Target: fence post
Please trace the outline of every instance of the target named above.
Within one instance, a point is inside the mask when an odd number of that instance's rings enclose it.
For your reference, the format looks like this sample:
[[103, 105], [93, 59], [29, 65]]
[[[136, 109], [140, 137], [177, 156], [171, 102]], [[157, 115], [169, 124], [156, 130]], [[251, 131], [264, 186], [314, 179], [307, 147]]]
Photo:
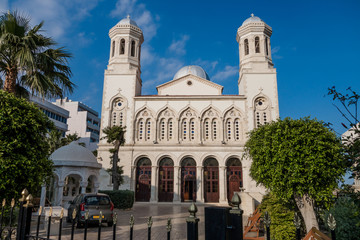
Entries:
[[242, 240], [243, 238], [243, 225], [242, 221], [243, 211], [239, 206], [241, 202], [241, 200], [238, 194], [236, 193], [235, 192], [232, 198], [231, 203], [232, 209], [228, 212], [230, 212], [231, 224], [232, 224], [230, 234], [230, 239], [233, 240]]
[[117, 239], [116, 238], [116, 231], [117, 219], [117, 215], [116, 211], [113, 215], [113, 240]]
[[294, 216], [294, 224], [296, 228], [296, 240], [301, 240], [300, 227], [301, 229], [301, 219], [299, 215], [297, 214], [299, 213], [295, 213]]
[[196, 212], [198, 211], [196, 206], [193, 202], [189, 208], [188, 210], [190, 214], [190, 216], [186, 218], [187, 226], [187, 240], [198, 240], [198, 226], [199, 218], [196, 217]]
[[172, 219], [168, 218], [167, 223], [167, 240], [170, 240], [171, 232], [172, 227], [171, 220]]
[[148, 240], [151, 240], [151, 229], [153, 222], [152, 217], [151, 215], [148, 219], [147, 223], [148, 225]]
[[87, 233], [88, 223], [89, 215], [89, 211], [88, 209], [85, 213], [85, 218], [84, 233], [84, 240], [87, 240]]
[[19, 205], [18, 224], [16, 238], [16, 240], [19, 240], [24, 239], [24, 234], [25, 230], [24, 225], [25, 224], [24, 219], [24, 204], [26, 203], [26, 199], [28, 195], [29, 194], [27, 189], [24, 189], [21, 194], [22, 194], [22, 196], [19, 200]]
[[24, 207], [23, 218], [23, 223], [24, 223], [22, 227], [23, 227], [22, 234], [22, 239], [29, 239], [31, 223], [33, 206], [32, 200], [33, 202], [33, 198], [31, 194], [29, 194], [26, 199], [26, 204], [22, 207]]
[[132, 216], [131, 214], [129, 223], [130, 225], [130, 240], [133, 240], [133, 228], [135, 221], [133, 214]]
[[336, 226], [336, 221], [332, 214], [330, 213], [327, 220], [327, 223], [331, 231], [331, 236], [332, 240], [336, 240], [336, 236], [335, 232]]
[[101, 210], [100, 212], [99, 217], [99, 221], [98, 236], [98, 240], [101, 240], [101, 235], [102, 221], [103, 215]]
[[266, 210], [264, 217], [264, 223], [266, 227], [266, 240], [270, 240], [270, 228], [271, 220], [270, 216]]

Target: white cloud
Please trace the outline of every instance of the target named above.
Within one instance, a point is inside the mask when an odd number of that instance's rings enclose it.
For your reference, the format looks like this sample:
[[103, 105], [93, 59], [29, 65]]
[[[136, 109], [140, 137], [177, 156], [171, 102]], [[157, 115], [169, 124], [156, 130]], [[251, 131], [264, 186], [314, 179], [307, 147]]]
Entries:
[[118, 0], [115, 9], [111, 11], [110, 15], [115, 18], [121, 19], [125, 17], [129, 14], [130, 16], [137, 24], [142, 30], [146, 41], [150, 41], [156, 34], [158, 27], [157, 22], [161, 19], [157, 14], [154, 18], [150, 11], [147, 9], [145, 4], [137, 4], [137, 0]]
[[218, 61], [211, 61], [199, 59], [198, 59], [193, 63], [200, 66], [207, 72], [213, 71], [218, 64]]
[[236, 76], [238, 73], [238, 66], [232, 66], [227, 65], [225, 68], [217, 72], [211, 79], [211, 80], [218, 81], [223, 81], [229, 78], [230, 77]]
[[174, 53], [178, 55], [184, 55], [186, 54], [186, 50], [185, 47], [186, 43], [189, 39], [190, 38], [189, 35], [182, 35], [180, 39], [178, 40], [173, 40], [171, 44], [168, 49], [169, 51]]
[[280, 48], [281, 47], [277, 46], [271, 49], [272, 57], [274, 59], [281, 59], [284, 57], [278, 54], [280, 50]]
[[0, 13], [4, 13], [7, 12], [7, 11], [9, 8], [8, 0], [1, 0], [0, 3]]
[[56, 39], [59, 38], [65, 37], [66, 33], [72, 28], [77, 21], [81, 21], [86, 17], [90, 15], [90, 11], [95, 8], [100, 0], [34, 0], [30, 1], [24, 0], [15, 0], [9, 6], [11, 10], [16, 10], [25, 15], [31, 17], [31, 24], [34, 25], [40, 23], [40, 21], [44, 21], [44, 29], [46, 30], [46, 34], [48, 34]]

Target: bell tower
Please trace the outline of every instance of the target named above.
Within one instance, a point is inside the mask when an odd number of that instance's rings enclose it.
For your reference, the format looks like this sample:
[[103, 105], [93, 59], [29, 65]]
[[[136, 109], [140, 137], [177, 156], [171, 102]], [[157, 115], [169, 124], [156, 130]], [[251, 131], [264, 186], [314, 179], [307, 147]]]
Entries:
[[264, 124], [273, 120], [276, 120], [279, 116], [277, 85], [277, 79], [276, 70], [272, 61], [271, 52], [270, 38], [272, 34], [272, 28], [252, 13], [250, 18], [246, 19], [238, 29], [236, 39], [239, 45], [239, 56], [240, 60], [239, 69], [239, 78], [238, 82], [239, 90], [239, 94], [247, 96], [247, 101], [248, 107], [253, 111], [248, 116], [248, 120], [250, 124], [250, 129], [256, 127], [260, 124]]
[[[104, 75], [103, 98], [102, 102], [101, 123], [100, 139], [104, 136], [103, 129], [109, 126], [121, 126], [126, 127], [125, 138], [125, 146], [133, 143], [133, 121], [134, 97], [141, 95], [141, 89], [142, 85], [140, 57], [141, 51], [141, 46], [144, 40], [142, 31], [134, 21], [127, 16], [110, 29], [109, 33], [110, 41], [109, 61], [106, 69]], [[106, 138], [99, 141], [98, 157], [102, 159], [103, 168], [107, 169], [111, 167], [110, 162], [109, 148], [112, 146], [106, 142]], [[107, 173], [101, 178], [109, 177]]]

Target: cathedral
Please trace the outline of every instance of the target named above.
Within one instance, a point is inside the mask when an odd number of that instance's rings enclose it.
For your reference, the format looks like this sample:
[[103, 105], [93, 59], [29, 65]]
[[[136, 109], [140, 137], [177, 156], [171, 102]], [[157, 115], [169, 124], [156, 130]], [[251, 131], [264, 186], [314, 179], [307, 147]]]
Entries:
[[[211, 78], [202, 67], [194, 65], [184, 66], [175, 73], [172, 79], [156, 87], [158, 95], [142, 95], [142, 86], [140, 57], [142, 44], [144, 40], [142, 31], [136, 23], [128, 17], [123, 19], [110, 29], [109, 34], [111, 43], [109, 61], [104, 77], [101, 123], [101, 130], [109, 126], [120, 125], [126, 127], [125, 145], [120, 148], [120, 164], [123, 168], [124, 182], [120, 189], [129, 189], [135, 192], [135, 202], [169, 202], [178, 203], [192, 201], [199, 203], [226, 203], [231, 199], [234, 192], [238, 192], [242, 200], [242, 207], [247, 214], [252, 213], [257, 203], [261, 201], [266, 189], [256, 184], [249, 174], [251, 159], [243, 157], [247, 133], [258, 126], [279, 118], [279, 111], [277, 87], [277, 74], [272, 62], [270, 39], [273, 29], [253, 13], [250, 18], [246, 19], [238, 29], [236, 39], [239, 45], [239, 79], [233, 84], [238, 86], [238, 95], [223, 95], [223, 86], [211, 81]], [[98, 158], [103, 167], [100, 176], [100, 189], [112, 189], [112, 181], [105, 169], [111, 168], [109, 149], [114, 147], [104, 139], [99, 141]]]

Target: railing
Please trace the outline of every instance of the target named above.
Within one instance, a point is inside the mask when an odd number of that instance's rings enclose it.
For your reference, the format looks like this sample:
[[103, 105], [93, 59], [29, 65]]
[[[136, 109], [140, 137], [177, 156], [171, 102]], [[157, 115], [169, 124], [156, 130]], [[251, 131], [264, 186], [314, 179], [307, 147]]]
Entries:
[[[14, 198], [10, 203], [9, 214], [6, 222], [4, 214], [6, 207], [6, 201], [3, 200], [1, 209], [0, 222], [0, 239], [9, 239], [23, 240], [32, 239], [51, 240], [50, 236], [52, 225], [53, 209], [50, 207], [46, 229], [46, 237], [40, 236], [39, 231], [43, 209], [40, 206], [38, 213], [36, 224], [36, 230], [31, 235], [31, 226], [32, 212], [34, 207], [32, 203], [33, 198], [25, 189], [22, 193], [22, 197], [19, 201], [19, 211], [16, 226], [15, 222], [15, 218], [14, 214], [16, 207]], [[226, 222], [222, 223], [222, 228], [226, 233], [222, 239], [231, 240], [241, 240], [245, 239], [246, 231], [243, 235], [243, 226], [242, 219], [243, 211], [239, 208], [241, 201], [239, 196], [235, 193], [232, 199], [231, 204], [232, 208], [226, 208]], [[197, 209], [196, 205], [192, 203], [188, 210], [190, 214], [186, 219], [187, 227], [187, 240], [198, 240], [199, 236], [198, 231], [198, 224], [200, 220], [196, 217]], [[271, 221], [270, 216], [266, 211], [263, 221], [265, 225], [266, 239], [270, 240], [270, 227]], [[77, 220], [77, 213], [75, 209], [71, 214], [71, 230], [70, 239], [74, 240], [75, 227]], [[331, 230], [332, 240], [335, 240], [335, 231], [336, 223], [334, 217], [330, 214], [327, 224]], [[62, 208], [59, 218], [59, 222], [57, 239], [61, 240], [63, 232], [63, 225], [64, 209]], [[301, 240], [300, 234], [301, 218], [296, 213], [293, 221], [296, 227], [296, 239]], [[117, 214], [114, 213], [112, 221], [113, 221], [112, 232], [111, 236], [113, 240], [117, 238]], [[83, 235], [83, 239], [87, 240], [88, 234], [89, 212], [86, 211]], [[131, 214], [129, 222], [130, 227], [129, 230], [130, 240], [133, 240], [135, 219]], [[97, 239], [101, 240], [103, 215], [101, 211], [99, 213], [99, 222], [97, 234]], [[147, 221], [147, 239], [151, 240], [151, 233], [153, 221], [151, 215]], [[169, 217], [166, 226], [166, 236], [167, 240], [171, 239], [172, 222]], [[210, 236], [205, 232], [205, 239], [215, 239]], [[316, 234], [321, 234], [317, 231], [312, 231]], [[75, 239], [79, 239], [78, 234]], [[309, 232], [308, 237], [312, 234]]]

